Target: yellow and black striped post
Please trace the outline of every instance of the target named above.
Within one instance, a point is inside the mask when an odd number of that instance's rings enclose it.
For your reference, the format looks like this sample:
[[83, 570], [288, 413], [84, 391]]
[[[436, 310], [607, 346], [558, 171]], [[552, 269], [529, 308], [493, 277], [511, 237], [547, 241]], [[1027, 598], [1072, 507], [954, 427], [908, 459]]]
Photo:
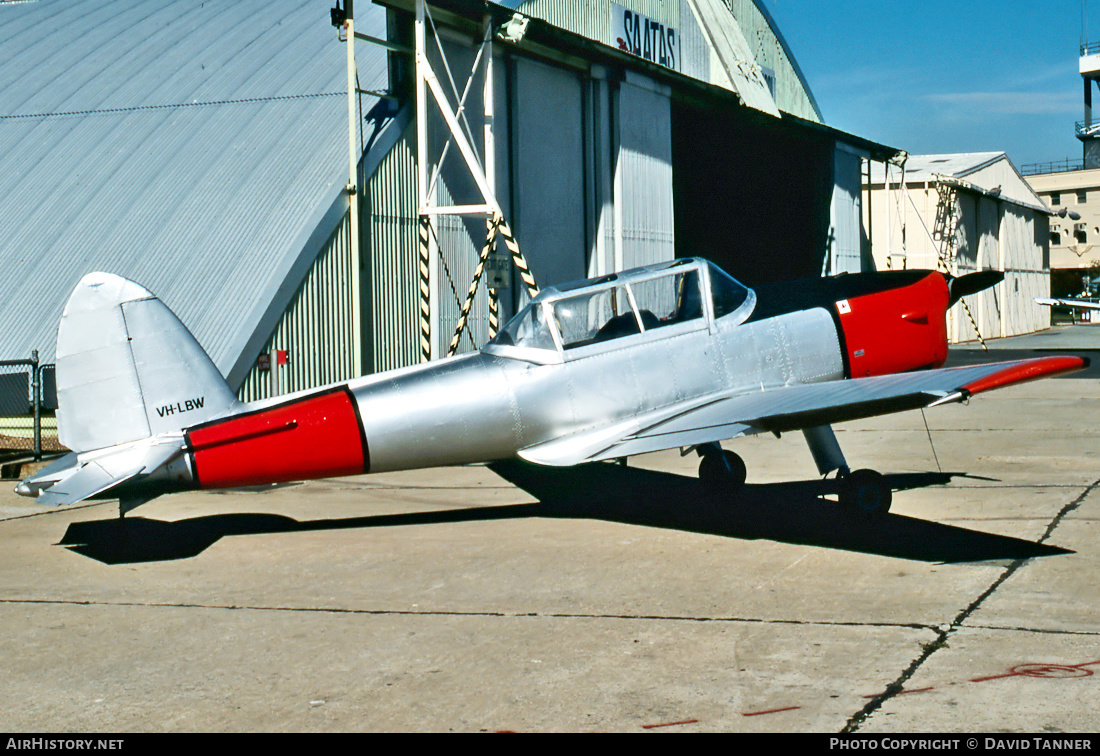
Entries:
[[[497, 290], [492, 287], [487, 288], [488, 298], [488, 335], [490, 340], [494, 338], [499, 331], [499, 303]], [[487, 218], [487, 237], [495, 236], [496, 231], [495, 214], [493, 218]]]
[[496, 288], [488, 288], [489, 304], [489, 338], [493, 340], [499, 331], [499, 302]]
[[419, 239], [419, 252], [420, 330], [420, 344], [421, 362], [427, 362], [431, 360], [431, 327], [430, 288], [430, 254], [429, 250], [430, 230], [430, 217], [421, 215], [418, 229]]
[[519, 272], [521, 278], [527, 288], [528, 294], [533, 299], [538, 293], [538, 288], [533, 274], [515, 239], [511, 229], [502, 218], [499, 223], [499, 231], [512, 257], [513, 262]]
[[988, 348], [979, 330], [974, 317], [965, 299], [960, 300], [961, 305], [962, 304], [970, 322], [984, 351], [988, 351]]
[[499, 214], [495, 214], [489, 225], [486, 241], [480, 254], [471, 285], [466, 298], [462, 306], [456, 327], [448, 352], [448, 356], [453, 356], [456, 352], [472, 306], [476, 292], [488, 258], [495, 241], [497, 229], [504, 221]]

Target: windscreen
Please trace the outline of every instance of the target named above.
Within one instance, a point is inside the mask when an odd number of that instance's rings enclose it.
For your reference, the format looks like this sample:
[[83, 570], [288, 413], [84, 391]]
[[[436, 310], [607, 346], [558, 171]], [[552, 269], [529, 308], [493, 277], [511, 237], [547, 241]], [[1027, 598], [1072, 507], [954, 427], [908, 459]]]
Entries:
[[524, 307], [517, 315], [512, 318], [490, 343], [502, 346], [510, 346], [528, 348], [554, 350], [556, 347], [546, 322], [541, 303], [533, 302]]
[[714, 264], [708, 262], [712, 297], [715, 319], [720, 318], [736, 311], [747, 299], [750, 290], [730, 276]]

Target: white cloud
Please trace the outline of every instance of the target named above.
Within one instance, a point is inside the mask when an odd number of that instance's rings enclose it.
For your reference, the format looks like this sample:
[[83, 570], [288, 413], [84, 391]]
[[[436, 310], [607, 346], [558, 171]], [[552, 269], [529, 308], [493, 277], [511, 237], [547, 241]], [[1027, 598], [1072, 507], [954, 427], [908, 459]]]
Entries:
[[924, 95], [922, 99], [928, 102], [973, 111], [973, 115], [1028, 115], [1071, 114], [1083, 112], [1083, 105], [1080, 93], [1058, 92], [966, 92], [964, 93], [945, 93]]

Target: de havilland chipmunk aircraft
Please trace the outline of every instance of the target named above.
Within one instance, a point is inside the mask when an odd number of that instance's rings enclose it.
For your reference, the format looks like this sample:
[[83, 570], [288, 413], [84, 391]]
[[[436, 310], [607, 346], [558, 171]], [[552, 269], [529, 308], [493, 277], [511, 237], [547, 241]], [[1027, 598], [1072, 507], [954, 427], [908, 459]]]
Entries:
[[820, 474], [838, 473], [840, 499], [872, 513], [889, 510], [892, 490], [874, 470], [850, 471], [830, 426], [842, 421], [962, 401], [983, 391], [1084, 368], [1084, 357], [1058, 356], [942, 370], [947, 351], [945, 312], [959, 298], [994, 284], [1003, 274], [986, 272], [959, 277], [918, 270], [840, 275], [749, 289], [703, 258], [677, 260], [542, 290], [484, 348], [475, 352], [259, 402], [240, 403], [191, 333], [161, 301], [140, 285], [114, 275], [93, 272], [81, 280], [65, 306], [58, 331], [56, 361], [59, 438], [72, 452], [19, 484], [16, 490], [45, 504], [71, 504], [92, 497], [119, 498], [121, 514], [161, 493], [189, 488], [210, 489], [520, 458], [541, 465], [569, 466], [675, 448], [700, 453], [700, 478], [710, 491], [734, 492], [746, 479], [744, 462], [718, 443], [751, 433], [803, 431]]

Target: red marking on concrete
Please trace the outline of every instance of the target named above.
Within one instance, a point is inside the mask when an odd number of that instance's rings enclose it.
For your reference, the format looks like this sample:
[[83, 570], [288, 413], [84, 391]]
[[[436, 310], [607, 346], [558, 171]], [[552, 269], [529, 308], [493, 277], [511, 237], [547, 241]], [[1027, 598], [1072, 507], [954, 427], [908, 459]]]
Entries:
[[697, 719], [691, 719], [674, 722], [642, 725], [642, 729], [650, 729], [674, 726], [690, 724], [699, 722]]
[[799, 706], [789, 706], [791, 707], [786, 707], [753, 712], [742, 712], [742, 716], [748, 717], [782, 712], [796, 710], [803, 708]]
[[[1092, 676], [1094, 672], [1086, 667], [1100, 665], [1100, 659], [1073, 665], [1067, 665], [1044, 663], [1026, 663], [1012, 667], [1008, 673], [971, 679], [970, 682], [980, 682], [1017, 676], [1048, 679], [1078, 679]], [[801, 705], [741, 713], [745, 717], [758, 716], [802, 709]], [[929, 686], [920, 688], [904, 689], [898, 692], [899, 695], [928, 692], [934, 690], [936, 686]], [[645, 729], [696, 722], [696, 720], [655, 725], [643, 725]], [[872, 699], [882, 694], [864, 695], [863, 698]]]
[[1093, 676], [1093, 671], [1085, 668], [1089, 666], [1100, 664], [1100, 659], [1075, 665], [1069, 665], [1034, 663], [1021, 664], [1011, 668], [1008, 673], [971, 679], [970, 682], [980, 682], [1018, 676], [1049, 679], [1072, 679]]

